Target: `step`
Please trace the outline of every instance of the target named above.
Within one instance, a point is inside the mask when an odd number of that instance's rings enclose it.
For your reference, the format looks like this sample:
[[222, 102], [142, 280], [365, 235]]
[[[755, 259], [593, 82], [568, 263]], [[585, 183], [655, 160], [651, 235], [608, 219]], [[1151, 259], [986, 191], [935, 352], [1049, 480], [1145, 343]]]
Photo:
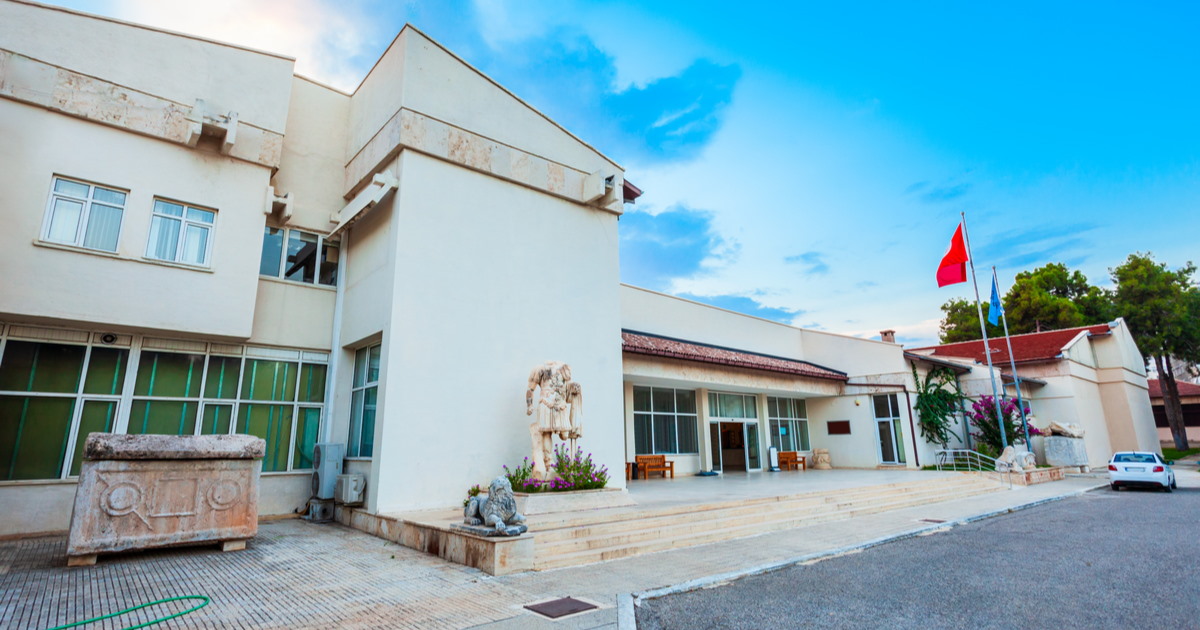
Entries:
[[[970, 497], [1004, 489], [1000, 484], [973, 476], [948, 480], [932, 480], [902, 484], [889, 484], [882, 493], [879, 486], [862, 488], [857, 492], [840, 492], [836, 495], [815, 493], [734, 502], [730, 508], [699, 509], [695, 506], [652, 512], [640, 519], [630, 520], [628, 515], [622, 515], [620, 520], [605, 520], [562, 530], [537, 530], [535, 542], [535, 568], [539, 570], [579, 565], [665, 550], [716, 542], [893, 510]], [[687, 520], [681, 522], [679, 516], [686, 516]]]
[[[835, 496], [819, 496], [768, 504], [738, 505], [734, 507], [712, 509], [702, 512], [704, 521], [714, 523], [735, 519], [762, 519], [774, 514], [817, 514], [827, 511], [844, 510], [859, 505], [910, 497], [931, 497], [935, 499], [964, 488], [977, 487], [995, 489], [995, 483], [987, 482], [982, 485], [973, 484], [939, 485], [929, 488], [910, 488], [903, 492], [894, 491], [880, 496], [872, 495], [857, 497]], [[571, 528], [549, 529], [537, 527], [539, 546], [575, 539], [602, 536], [614, 537], [634, 531], [644, 536], [653, 536], [655, 530], [670, 527], [679, 523], [681, 515], [677, 513], [665, 516], [650, 513], [642, 519], [613, 522], [609, 521], [596, 522]], [[697, 511], [688, 513], [689, 522], [695, 522]]]

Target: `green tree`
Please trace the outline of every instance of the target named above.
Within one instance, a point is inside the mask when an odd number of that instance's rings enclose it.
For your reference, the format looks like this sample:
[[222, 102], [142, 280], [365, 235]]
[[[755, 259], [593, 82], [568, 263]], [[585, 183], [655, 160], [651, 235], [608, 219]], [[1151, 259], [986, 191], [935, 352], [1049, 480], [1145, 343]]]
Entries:
[[1179, 360], [1194, 362], [1200, 360], [1200, 290], [1192, 278], [1197, 268], [1190, 262], [1172, 272], [1165, 264], [1154, 261], [1151, 254], [1136, 253], [1129, 256], [1124, 264], [1110, 270], [1116, 287], [1114, 300], [1117, 311], [1126, 321], [1141, 353], [1154, 362], [1160, 378], [1166, 415], [1176, 449], [1187, 449], [1187, 437], [1172, 361]]
[[[939, 326], [939, 341], [944, 344], [981, 339], [978, 311], [974, 302], [961, 298], [954, 298], [942, 305], [941, 309], [945, 314]], [[989, 323], [988, 328], [989, 338], [1003, 336], [1003, 329], [1001, 325], [993, 326]], [[982, 307], [985, 321], [989, 312], [989, 304], [985, 303]]]
[[[1054, 330], [1106, 322], [1116, 317], [1111, 294], [1088, 283], [1086, 276], [1077, 270], [1072, 271], [1063, 263], [1050, 263], [1034, 270], [1019, 272], [1003, 300], [1010, 334], [1018, 334], [1047, 330]], [[978, 316], [973, 303], [964, 299], [952, 299], [941, 307], [945, 315], [940, 326], [940, 339], [943, 343], [981, 339]], [[988, 325], [988, 337], [1003, 335], [1003, 327]], [[990, 305], [984, 302], [983, 309], [986, 318]]]

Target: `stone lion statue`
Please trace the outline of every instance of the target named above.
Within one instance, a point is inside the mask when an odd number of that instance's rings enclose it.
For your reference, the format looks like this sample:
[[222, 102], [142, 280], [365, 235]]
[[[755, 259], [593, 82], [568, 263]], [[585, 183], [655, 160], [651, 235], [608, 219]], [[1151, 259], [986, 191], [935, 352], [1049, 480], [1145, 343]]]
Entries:
[[524, 516], [517, 511], [515, 498], [511, 484], [505, 476], [497, 476], [489, 485], [488, 497], [472, 496], [464, 510], [464, 523], [468, 525], [489, 527], [495, 530], [488, 535], [516, 536], [527, 531]]

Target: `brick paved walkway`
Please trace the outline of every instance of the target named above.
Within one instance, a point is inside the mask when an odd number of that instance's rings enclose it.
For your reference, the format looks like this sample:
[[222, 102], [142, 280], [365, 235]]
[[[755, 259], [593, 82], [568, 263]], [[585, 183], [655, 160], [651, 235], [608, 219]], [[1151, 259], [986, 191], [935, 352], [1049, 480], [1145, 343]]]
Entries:
[[[949, 520], [1006, 509], [1095, 487], [1098, 480], [1079, 479], [901, 510], [732, 541], [559, 570], [494, 577], [336, 525], [316, 525], [297, 520], [264, 523], [245, 551], [222, 553], [211, 546], [103, 556], [94, 568], [66, 568], [64, 536], [0, 542], [0, 629], [40, 629], [105, 614], [157, 599], [195, 593], [213, 598], [208, 607], [155, 628], [462, 628], [583, 630], [597, 628], [615, 630], [617, 594], [657, 588], [720, 573], [741, 570], [929, 527], [924, 517]], [[524, 605], [567, 595], [594, 602], [602, 608], [559, 621], [546, 620], [523, 609]], [[189, 607], [183, 602], [93, 625], [88, 628], [122, 628]]]

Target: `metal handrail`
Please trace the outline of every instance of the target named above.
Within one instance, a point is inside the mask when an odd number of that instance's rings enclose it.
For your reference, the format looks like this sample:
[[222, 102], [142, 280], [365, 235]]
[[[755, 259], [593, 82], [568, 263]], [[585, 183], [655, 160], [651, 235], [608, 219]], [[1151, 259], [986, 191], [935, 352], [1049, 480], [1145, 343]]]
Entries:
[[979, 472], [1005, 472], [1010, 490], [1012, 487], [1012, 469], [1000, 470], [999, 461], [973, 450], [961, 449], [942, 449], [934, 452], [937, 471], [945, 470]]

